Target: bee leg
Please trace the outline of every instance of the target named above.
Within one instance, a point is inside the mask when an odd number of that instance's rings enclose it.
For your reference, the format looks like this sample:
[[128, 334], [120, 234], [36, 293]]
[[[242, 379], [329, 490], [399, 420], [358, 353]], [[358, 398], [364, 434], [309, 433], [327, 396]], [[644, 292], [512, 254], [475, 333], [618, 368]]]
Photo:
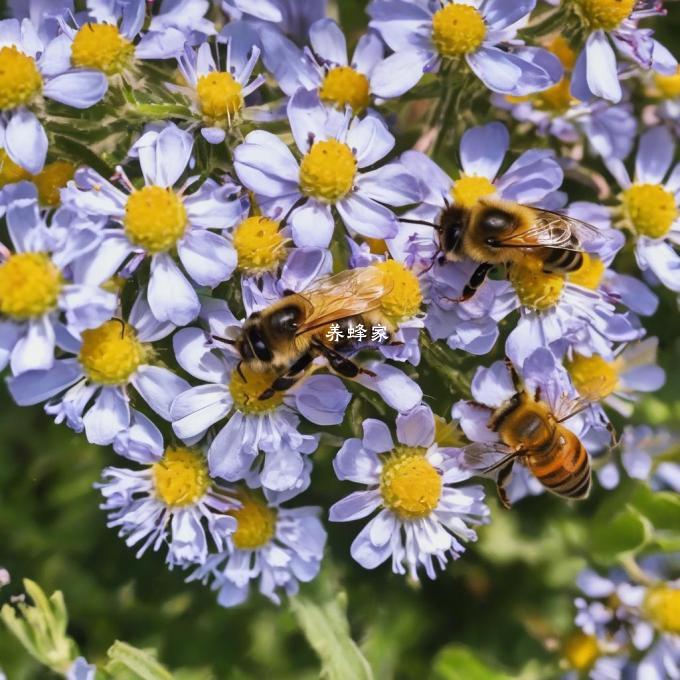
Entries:
[[323, 343], [318, 342], [314, 344], [317, 350], [327, 359], [332, 369], [344, 377], [351, 378], [355, 378], [360, 372], [374, 377], [376, 375], [370, 371], [363, 369], [350, 359]]
[[507, 493], [507, 486], [509, 485], [512, 475], [512, 471], [514, 462], [513, 460], [500, 469], [496, 480], [498, 497], [502, 504], [506, 509], [510, 509], [511, 505]]
[[457, 298], [444, 298], [444, 299], [455, 302], [464, 302], [472, 298], [477, 291], [485, 281], [489, 272], [494, 266], [494, 264], [488, 263], [481, 263], [473, 273], [463, 290], [461, 295]]
[[312, 363], [313, 357], [312, 352], [307, 352], [290, 366], [285, 373], [275, 379], [269, 388], [259, 395], [258, 400], [264, 400], [269, 399], [277, 392], [287, 391], [289, 389], [302, 378], [306, 369]]
[[[523, 392], [524, 388], [520, 377], [515, 367], [510, 359], [506, 358], [505, 360], [506, 366], [510, 374], [514, 387], [518, 393]], [[538, 401], [538, 394], [536, 398]]]

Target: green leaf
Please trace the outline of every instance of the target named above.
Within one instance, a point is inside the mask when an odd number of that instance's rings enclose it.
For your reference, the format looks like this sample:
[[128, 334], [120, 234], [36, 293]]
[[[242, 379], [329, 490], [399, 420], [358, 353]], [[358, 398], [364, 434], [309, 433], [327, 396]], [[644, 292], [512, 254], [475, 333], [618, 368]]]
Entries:
[[157, 660], [151, 651], [138, 649], [122, 641], [116, 641], [109, 649], [107, 653], [109, 660], [104, 670], [118, 680], [126, 679], [135, 680], [173, 680], [173, 675], [161, 664]]
[[649, 520], [642, 515], [631, 505], [626, 505], [623, 509], [608, 519], [601, 517], [592, 530], [590, 537], [590, 545], [591, 551], [596, 560], [605, 564], [613, 563], [622, 553], [632, 553], [640, 549], [650, 540], [652, 533], [652, 528]]
[[640, 485], [635, 491], [631, 499], [631, 504], [650, 521], [656, 530], [680, 532], [680, 496], [670, 492], [654, 492], [648, 486]]
[[432, 676], [433, 680], [512, 680], [511, 676], [501, 671], [494, 669], [478, 658], [472, 650], [460, 645], [448, 645], [437, 654], [433, 662]]
[[351, 636], [346, 611], [347, 597], [343, 591], [335, 595], [324, 594], [314, 598], [303, 596], [291, 597], [290, 606], [309, 643], [319, 656], [322, 665], [321, 676], [333, 680], [371, 680], [374, 676], [370, 666]]

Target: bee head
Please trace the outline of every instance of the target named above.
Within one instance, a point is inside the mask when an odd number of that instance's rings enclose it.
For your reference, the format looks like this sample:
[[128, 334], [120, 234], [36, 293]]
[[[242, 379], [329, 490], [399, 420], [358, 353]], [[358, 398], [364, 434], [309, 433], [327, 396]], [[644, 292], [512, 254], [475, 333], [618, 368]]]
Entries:
[[469, 215], [469, 211], [462, 207], [455, 205], [449, 205], [442, 213], [436, 228], [439, 234], [440, 243], [442, 250], [446, 253], [452, 253], [457, 251], [460, 243], [462, 233], [468, 222]]
[[243, 360], [247, 362], [256, 359], [265, 362], [271, 361], [272, 354], [266, 342], [261, 328], [262, 324], [262, 315], [258, 312], [254, 312], [248, 319], [244, 327], [242, 336], [237, 343], [236, 346]]
[[296, 305], [291, 304], [280, 308], [270, 314], [267, 321], [269, 334], [277, 338], [293, 339], [299, 327], [303, 314], [302, 310]]

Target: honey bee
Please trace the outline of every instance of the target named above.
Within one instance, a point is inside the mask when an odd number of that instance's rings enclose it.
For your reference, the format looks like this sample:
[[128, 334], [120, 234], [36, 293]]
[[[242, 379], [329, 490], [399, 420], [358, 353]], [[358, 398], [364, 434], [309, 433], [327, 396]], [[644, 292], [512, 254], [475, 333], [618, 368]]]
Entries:
[[506, 489], [510, 481], [514, 464], [518, 463], [525, 466], [547, 490], [561, 497], [574, 500], [582, 500], [588, 497], [591, 484], [591, 468], [589, 455], [580, 439], [562, 423], [588, 407], [582, 400], [564, 400], [559, 406], [560, 413], [555, 413], [548, 404], [540, 399], [540, 392], [534, 395], [530, 394], [522, 384], [515, 370], [509, 365], [516, 393], [512, 398], [493, 412], [488, 424], [489, 429], [498, 434], [500, 442], [472, 444], [465, 448], [464, 457], [467, 464], [486, 473], [497, 472], [496, 482], [499, 499], [506, 508], [510, 507]]
[[560, 213], [526, 206], [491, 196], [480, 198], [472, 208], [448, 203], [436, 223], [402, 217], [401, 221], [429, 225], [437, 231], [441, 261], [458, 261], [466, 257], [479, 264], [457, 301], [465, 301], [471, 298], [493, 268], [498, 265], [526, 264], [530, 260], [540, 263], [544, 272], [564, 274], [578, 270], [583, 263], [584, 241], [594, 244], [604, 238], [603, 234], [594, 226]]
[[[260, 399], [270, 398], [275, 392], [287, 390], [301, 378], [316, 356], [324, 356], [332, 369], [343, 376], [353, 378], [360, 373], [370, 373], [356, 364], [350, 357], [356, 351], [372, 348], [371, 339], [377, 326], [387, 335], [387, 343], [393, 330], [392, 325], [381, 311], [381, 299], [393, 289], [379, 269], [369, 266], [345, 271], [319, 280], [311, 287], [301, 292], [287, 291], [283, 298], [264, 309], [249, 316], [242, 327], [239, 337], [230, 342], [235, 345], [243, 363], [256, 373], [274, 369], [281, 372], [268, 389], [260, 395]], [[361, 339], [349, 329], [357, 329], [361, 324], [365, 333], [365, 339]], [[329, 333], [331, 323], [335, 325], [335, 333]]]

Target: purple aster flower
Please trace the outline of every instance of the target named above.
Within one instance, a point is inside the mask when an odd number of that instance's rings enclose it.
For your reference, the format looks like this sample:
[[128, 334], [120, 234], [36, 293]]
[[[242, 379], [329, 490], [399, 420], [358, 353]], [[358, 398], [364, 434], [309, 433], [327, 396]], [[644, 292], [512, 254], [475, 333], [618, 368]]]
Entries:
[[312, 581], [319, 572], [327, 535], [319, 518], [321, 508], [309, 506], [294, 508], [283, 507], [275, 497], [242, 488], [232, 490], [240, 506], [230, 513], [236, 520], [236, 528], [229, 538], [226, 550], [209, 556], [201, 566], [190, 575], [188, 581], [200, 579], [218, 593], [218, 603], [225, 607], [235, 606], [244, 602], [248, 597], [251, 581], [256, 581], [260, 592], [274, 603], [281, 604], [281, 591], [288, 595], [297, 594], [300, 582]]
[[103, 98], [107, 89], [107, 79], [99, 72], [85, 68], [72, 68], [71, 63], [58, 58], [59, 37], [44, 45], [30, 20], [7, 19], [0, 22], [0, 70], [6, 74], [0, 92], [0, 113], [4, 126], [4, 148], [12, 161], [31, 173], [38, 173], [44, 165], [48, 143], [47, 136], [40, 122], [31, 109], [40, 107], [43, 98], [51, 99], [65, 105], [81, 109], [89, 108]]
[[599, 97], [615, 102], [621, 101], [622, 89], [619, 80], [619, 67], [616, 52], [626, 60], [645, 69], [650, 69], [668, 75], [675, 73], [678, 65], [676, 60], [665, 47], [652, 38], [653, 30], [638, 27], [639, 20], [662, 13], [658, 0], [607, 0], [603, 3], [590, 0], [577, 0], [570, 5], [580, 19], [587, 36], [585, 45], [577, 59], [571, 83], [571, 92], [579, 100], [588, 101], [593, 97]]
[[399, 96], [415, 85], [425, 73], [438, 70], [451, 64], [454, 69], [461, 68], [463, 59], [471, 71], [492, 91], [504, 94], [524, 95], [551, 87], [559, 81], [562, 75], [562, 68], [558, 59], [543, 48], [520, 46], [515, 38], [517, 29], [527, 18], [535, 6], [537, 0], [518, 0], [512, 3], [501, 0], [454, 0], [437, 3], [426, 0], [374, 0], [367, 9], [372, 19], [370, 26], [376, 29], [395, 54], [389, 57], [375, 69], [371, 81], [372, 88], [378, 96], [389, 98]]
[[[63, 204], [95, 219], [108, 218], [112, 225], [103, 231], [103, 240], [95, 255], [82, 265], [84, 281], [98, 283], [109, 278], [119, 271], [129, 257], [134, 256], [124, 272], [128, 277], [146, 256], [152, 261], [148, 289], [148, 301], [152, 312], [159, 321], [169, 321], [177, 325], [185, 325], [196, 317], [201, 307], [195, 286], [215, 286], [230, 277], [236, 265], [236, 254], [227, 238], [213, 231], [224, 229], [240, 220], [247, 210], [247, 200], [239, 194], [240, 188], [228, 181], [221, 186], [209, 179], [191, 194], [185, 190], [197, 179], [192, 177], [175, 189], [191, 158], [194, 137], [169, 123], [159, 130], [152, 128], [147, 130], [132, 148], [131, 155], [138, 158], [144, 179], [144, 186], [137, 190], [119, 167], [118, 176], [127, 192], [123, 192], [90, 168], [82, 169], [62, 192]], [[188, 276], [177, 266], [175, 251]]]
[[297, 246], [328, 247], [334, 231], [333, 207], [351, 233], [378, 239], [394, 236], [398, 230], [398, 219], [388, 206], [403, 206], [420, 200], [419, 182], [396, 160], [369, 171], [363, 169], [375, 165], [391, 151], [395, 140], [381, 121], [373, 116], [352, 120], [347, 113], [323, 106], [317, 92], [299, 90], [288, 103], [288, 115], [294, 138], [302, 159], [298, 162], [288, 147], [276, 135], [260, 130], [249, 133], [244, 142], [234, 150], [235, 169], [242, 183], [255, 193], [257, 202], [268, 217], [290, 220], [293, 240]]
[[[170, 405], [174, 397], [189, 388], [188, 383], [167, 369], [154, 364], [154, 353], [151, 343], [168, 335], [175, 328], [170, 323], [157, 321], [150, 311], [143, 292], [135, 302], [127, 320], [113, 318], [96, 327], [79, 332], [63, 327], [57, 328], [57, 343], [67, 356], [55, 360], [48, 370], [31, 370], [7, 379], [9, 390], [17, 405], [26, 406], [46, 401], [45, 411], [78, 432], [85, 430], [88, 441], [101, 445], [113, 444], [119, 436], [159, 441], [160, 434], [148, 418], [130, 407], [129, 386], [133, 387], [155, 413], [170, 421]], [[131, 435], [129, 430], [135, 426], [138, 430]]]
[[100, 507], [108, 514], [107, 526], [119, 528], [118, 535], [126, 540], [128, 546], [139, 546], [136, 555], [139, 559], [149, 548], [157, 552], [162, 547], [167, 549], [166, 561], [170, 567], [205, 563], [210, 548], [221, 550], [225, 547], [229, 536], [236, 530], [237, 522], [231, 513], [239, 506], [236, 497], [210, 477], [204, 453], [198, 449], [173, 446], [139, 461], [142, 468], [106, 467], [102, 473], [103, 481], [95, 485], [106, 499]]
[[191, 101], [193, 114], [200, 120], [197, 124], [201, 127], [201, 134], [211, 145], [223, 142], [227, 131], [242, 119], [247, 120], [253, 118], [253, 108], [247, 105], [246, 98], [264, 83], [265, 79], [261, 74], [250, 80], [252, 73], [260, 54], [260, 48], [256, 45], [257, 35], [251, 32], [252, 43], [243, 35], [239, 41], [228, 41], [225, 64], [219, 65], [219, 55], [214, 54], [210, 44], [204, 42], [196, 49], [187, 45], [183, 53], [178, 59], [179, 69], [187, 85], [177, 86], [169, 86], [174, 91], [182, 92]]
[[82, 257], [91, 255], [101, 243], [101, 232], [93, 225], [66, 209], [57, 210], [48, 225], [45, 213], [39, 210], [36, 190], [33, 185], [23, 182], [6, 188], [3, 195], [8, 203], [6, 219], [12, 250], [0, 242], [0, 370], [9, 363], [13, 374], [17, 375], [29, 371], [50, 369], [54, 361], [55, 339], [61, 313], [65, 315], [67, 323], [77, 331], [98, 326], [112, 316], [117, 304], [117, 296], [96, 286], [84, 283], [73, 273], [73, 263]]
[[676, 493], [680, 493], [680, 464], [671, 460], [664, 460], [664, 456], [675, 449], [680, 441], [678, 435], [664, 428], [653, 428], [647, 425], [641, 425], [637, 426], [627, 425], [623, 431], [621, 439], [621, 463], [626, 473], [633, 479], [649, 480], [655, 489], [671, 489]]
[[368, 489], [352, 493], [330, 508], [330, 520], [343, 522], [362, 519], [379, 510], [354, 540], [351, 549], [352, 557], [366, 569], [374, 569], [392, 556], [392, 571], [418, 579], [418, 569], [423, 568], [429, 578], [436, 578], [436, 565], [443, 569], [449, 558], [457, 559], [465, 550], [460, 541], [476, 541], [476, 532], [469, 526], [488, 523], [489, 510], [483, 501], [484, 492], [481, 486], [457, 486], [473, 474], [459, 467], [458, 450], [438, 446], [435, 441], [435, 422], [431, 409], [421, 404], [409, 413], [399, 415], [396, 421], [397, 445], [394, 441], [387, 425], [380, 420], [368, 419], [363, 422], [363, 439], [349, 438], [338, 452], [334, 461], [334, 468], [339, 479], [366, 485]]
[[[508, 453], [514, 450], [491, 425], [494, 415], [503, 407], [508, 405], [518, 392], [507, 364], [499, 360], [487, 368], [479, 367], [471, 383], [472, 401], [459, 401], [453, 406], [452, 415], [472, 444], [466, 451], [465, 458], [471, 462], [479, 457], [481, 470], [490, 467]], [[531, 398], [547, 407], [550, 413], [582, 441], [586, 434], [601, 441], [610, 440], [610, 434], [606, 423], [589, 421], [579, 409], [579, 399], [567, 373], [548, 349], [537, 349], [523, 363], [521, 373], [522, 388]], [[504, 471], [505, 483], [509, 486], [507, 494], [509, 502], [521, 498], [524, 493], [535, 493], [535, 485], [528, 484], [526, 474], [522, 473], [519, 483], [513, 489], [511, 482], [513, 470], [519, 466], [515, 465], [512, 471]]]
[[370, 80], [373, 72], [384, 57], [383, 43], [376, 33], [369, 32], [360, 37], [350, 61], [348, 56], [345, 36], [336, 22], [325, 17], [311, 25], [309, 37], [311, 48], [300, 49], [292, 42], [273, 29], [263, 33], [264, 64], [274, 75], [281, 90], [290, 97], [299, 89], [317, 90], [323, 103], [342, 109], [348, 104], [356, 115], [363, 113], [370, 105], [374, 94], [371, 89]]

